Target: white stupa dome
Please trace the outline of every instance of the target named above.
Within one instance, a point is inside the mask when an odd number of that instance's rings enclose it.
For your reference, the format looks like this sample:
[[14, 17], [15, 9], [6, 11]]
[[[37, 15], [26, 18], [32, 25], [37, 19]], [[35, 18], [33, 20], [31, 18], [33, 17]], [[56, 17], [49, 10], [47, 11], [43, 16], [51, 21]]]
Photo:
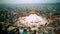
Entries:
[[[39, 15], [35, 14], [35, 11], [33, 7], [32, 12], [29, 16], [27, 16], [23, 19], [24, 20], [20, 22], [22, 23], [29, 26], [34, 26], [34, 25], [38, 27], [41, 25], [46, 25], [44, 24], [48, 21], [46, 19], [41, 16], [37, 16]], [[20, 20], [22, 20], [21, 18]]]
[[31, 23], [42, 22], [43, 20], [43, 18], [42, 17], [35, 14], [31, 14], [25, 18], [25, 21], [29, 23]]

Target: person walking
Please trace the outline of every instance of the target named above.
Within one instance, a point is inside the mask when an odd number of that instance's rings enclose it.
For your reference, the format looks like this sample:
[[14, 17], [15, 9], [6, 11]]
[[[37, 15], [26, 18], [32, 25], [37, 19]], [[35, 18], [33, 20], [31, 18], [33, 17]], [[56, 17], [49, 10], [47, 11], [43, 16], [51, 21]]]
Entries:
[[19, 29], [19, 34], [22, 34], [24, 30], [23, 31], [23, 27], [22, 27], [20, 28]]
[[27, 34], [27, 30], [25, 28], [22, 34]]

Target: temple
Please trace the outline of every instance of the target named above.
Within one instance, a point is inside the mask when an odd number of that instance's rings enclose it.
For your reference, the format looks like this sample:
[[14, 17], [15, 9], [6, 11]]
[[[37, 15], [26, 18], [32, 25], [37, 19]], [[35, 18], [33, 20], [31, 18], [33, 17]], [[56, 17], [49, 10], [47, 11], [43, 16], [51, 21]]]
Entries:
[[22, 19], [18, 20], [22, 23], [20, 24], [28, 25], [28, 27], [30, 27], [34, 26], [39, 27], [41, 25], [45, 25], [46, 22], [47, 24], [47, 20], [42, 17], [43, 16], [37, 16], [39, 15], [35, 14], [35, 8], [32, 8], [31, 14], [28, 16], [24, 17], [23, 21]]

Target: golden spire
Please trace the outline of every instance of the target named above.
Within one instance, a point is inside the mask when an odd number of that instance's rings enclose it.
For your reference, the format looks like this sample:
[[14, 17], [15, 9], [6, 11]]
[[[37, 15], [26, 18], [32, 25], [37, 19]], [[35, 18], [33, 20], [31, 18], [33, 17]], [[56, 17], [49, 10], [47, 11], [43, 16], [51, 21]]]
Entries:
[[35, 8], [33, 6], [32, 10], [32, 14], [35, 14]]

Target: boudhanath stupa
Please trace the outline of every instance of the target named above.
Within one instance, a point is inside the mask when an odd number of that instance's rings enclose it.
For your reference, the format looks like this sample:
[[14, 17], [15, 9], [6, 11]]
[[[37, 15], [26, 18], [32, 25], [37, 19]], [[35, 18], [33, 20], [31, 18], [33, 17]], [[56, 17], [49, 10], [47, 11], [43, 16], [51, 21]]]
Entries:
[[35, 10], [36, 9], [32, 8], [32, 11], [30, 15], [25, 17], [24, 16], [24, 20], [19, 19], [21, 20], [21, 23], [25, 24], [23, 25], [33, 26], [37, 26], [37, 27], [41, 25], [46, 25], [44, 24], [48, 21], [46, 19], [41, 16], [37, 16], [39, 15], [35, 14]]

